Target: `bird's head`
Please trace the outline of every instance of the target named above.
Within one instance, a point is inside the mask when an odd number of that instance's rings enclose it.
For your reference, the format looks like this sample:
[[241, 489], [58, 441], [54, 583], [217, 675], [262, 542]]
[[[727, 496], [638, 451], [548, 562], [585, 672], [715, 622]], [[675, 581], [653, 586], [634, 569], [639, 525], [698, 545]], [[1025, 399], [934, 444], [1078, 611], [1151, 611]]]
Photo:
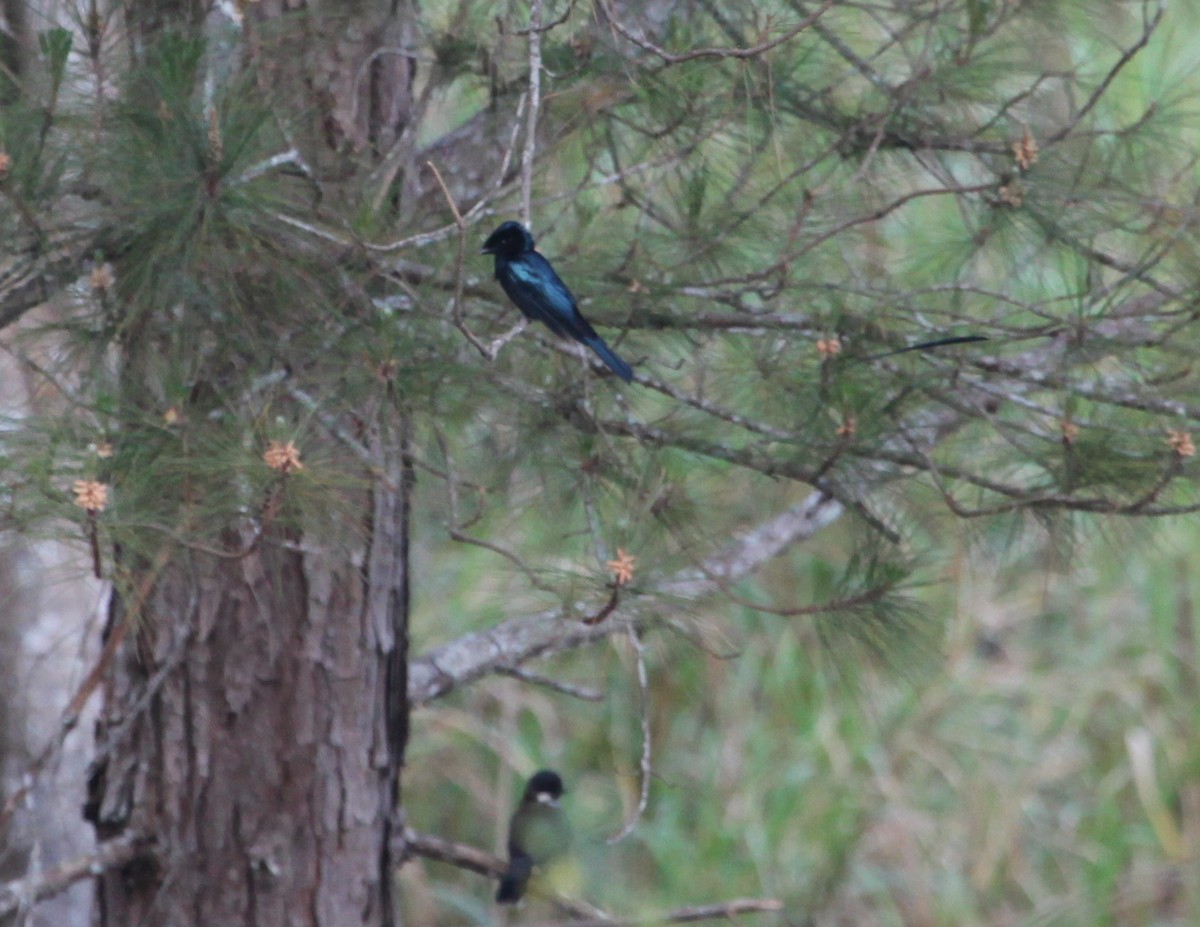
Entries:
[[481, 254], [493, 254], [497, 256], [511, 258], [515, 257], [522, 253], [533, 250], [534, 246], [534, 239], [528, 230], [522, 225], [515, 221], [507, 221], [498, 227], [486, 240], [481, 250]]
[[566, 791], [561, 778], [558, 773], [551, 770], [540, 770], [533, 775], [528, 782], [525, 790], [524, 801], [555, 804]]

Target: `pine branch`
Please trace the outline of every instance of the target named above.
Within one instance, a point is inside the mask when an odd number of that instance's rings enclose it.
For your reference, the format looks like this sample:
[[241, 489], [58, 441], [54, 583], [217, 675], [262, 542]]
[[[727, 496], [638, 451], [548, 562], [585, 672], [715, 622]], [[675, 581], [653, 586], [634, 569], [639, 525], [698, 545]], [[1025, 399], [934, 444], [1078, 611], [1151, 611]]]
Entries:
[[722, 58], [747, 59], [756, 57], [789, 41], [817, 21], [833, 4], [833, 0], [825, 0], [817, 10], [803, 19], [795, 26], [777, 38], [761, 42], [748, 48], [737, 47], [723, 48], [704, 48], [678, 53], [672, 53], [654, 43], [644, 36], [637, 35], [620, 21], [610, 3], [603, 4], [607, 20], [619, 34], [638, 47], [655, 55], [669, 66], [701, 58]]
[[[646, 625], [647, 619], [615, 616], [595, 625], [566, 619], [558, 608], [531, 617], [513, 618], [489, 629], [464, 635], [415, 659], [409, 667], [409, 700], [414, 707], [433, 700], [458, 687], [489, 674], [516, 667], [536, 657], [575, 649], [604, 639], [613, 634]], [[836, 519], [843, 508], [827, 494], [814, 492], [798, 505], [769, 520], [707, 560], [701, 567], [684, 569], [654, 589], [646, 590], [662, 596], [690, 601], [719, 592], [722, 585], [742, 579], [797, 542], [809, 538]], [[580, 604], [577, 611], [587, 615], [588, 606]]]
[[707, 905], [689, 906], [655, 914], [604, 920], [575, 920], [563, 923], [558, 922], [541, 924], [535, 927], [638, 927], [642, 925], [691, 923], [708, 920], [727, 920], [742, 914], [779, 912], [784, 909], [783, 902], [776, 899], [738, 899]]

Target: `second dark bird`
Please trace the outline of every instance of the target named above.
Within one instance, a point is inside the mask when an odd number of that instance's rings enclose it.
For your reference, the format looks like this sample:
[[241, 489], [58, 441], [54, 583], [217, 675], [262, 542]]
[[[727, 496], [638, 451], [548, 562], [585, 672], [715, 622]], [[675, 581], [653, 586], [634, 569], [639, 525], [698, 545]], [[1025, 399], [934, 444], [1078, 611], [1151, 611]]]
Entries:
[[633, 373], [629, 365], [610, 348], [581, 314], [574, 297], [547, 260], [535, 250], [535, 242], [529, 231], [518, 222], [508, 221], [499, 226], [485, 241], [481, 253], [493, 255], [495, 260], [495, 276], [510, 299], [527, 318], [544, 323], [557, 335], [575, 340], [587, 346], [619, 377], [626, 382], [631, 382]]
[[515, 903], [523, 896], [535, 866], [544, 866], [565, 853], [571, 842], [569, 824], [560, 805], [561, 796], [566, 792], [559, 774], [551, 770], [540, 770], [530, 778], [525, 788], [521, 802], [511, 818], [508, 841], [509, 863], [497, 890], [496, 901], [500, 903]]

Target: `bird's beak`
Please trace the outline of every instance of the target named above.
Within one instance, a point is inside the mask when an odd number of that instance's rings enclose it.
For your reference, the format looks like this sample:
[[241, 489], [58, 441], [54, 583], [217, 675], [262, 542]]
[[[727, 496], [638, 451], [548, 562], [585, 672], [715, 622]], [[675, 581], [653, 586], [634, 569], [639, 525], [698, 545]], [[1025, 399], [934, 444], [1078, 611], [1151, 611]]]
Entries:
[[491, 254], [495, 252], [492, 247], [486, 245], [482, 247], [479, 253], [482, 255], [487, 254]]

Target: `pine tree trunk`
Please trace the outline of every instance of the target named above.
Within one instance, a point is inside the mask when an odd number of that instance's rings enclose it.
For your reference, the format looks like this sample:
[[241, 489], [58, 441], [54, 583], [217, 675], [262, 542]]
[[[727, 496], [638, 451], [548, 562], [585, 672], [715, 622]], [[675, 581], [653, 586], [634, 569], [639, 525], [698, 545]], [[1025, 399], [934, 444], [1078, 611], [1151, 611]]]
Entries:
[[[138, 860], [100, 878], [99, 907], [102, 925], [256, 924], [391, 925], [391, 838], [397, 823], [398, 777], [405, 737], [408, 477], [398, 453], [391, 455], [392, 490], [381, 486], [368, 506], [367, 545], [354, 549], [321, 532], [314, 538], [265, 536], [252, 553], [236, 559], [197, 553], [175, 555], [160, 573], [150, 563], [133, 579], [134, 592], [116, 599], [108, 634], [128, 629], [107, 683], [105, 712], [99, 727], [100, 757], [92, 774], [88, 813], [103, 840], [129, 831], [154, 838]], [[138, 594], [153, 585], [138, 616], [133, 614]]]
[[[412, 470], [406, 464], [406, 421], [393, 407], [381, 412], [369, 445], [374, 459], [368, 467], [331, 441], [327, 453], [344, 453], [347, 478], [373, 488], [330, 500], [339, 512], [305, 511], [303, 529], [281, 530], [263, 512], [261, 538], [250, 524], [229, 527], [223, 540], [229, 555], [171, 542], [157, 558], [117, 554], [115, 593], [105, 638], [117, 655], [108, 665], [86, 812], [101, 841], [132, 833], [148, 840], [134, 862], [98, 877], [98, 923], [104, 927], [199, 925], [394, 925], [392, 846], [399, 831], [399, 777], [407, 734], [408, 509]], [[258, 46], [253, 25], [245, 38], [264, 74], [272, 54], [289, 79], [298, 113], [324, 108], [338, 132], [323, 142], [339, 149], [389, 137], [403, 121], [413, 71], [406, 59], [371, 68], [370, 56], [398, 26], [395, 3], [364, 3], [338, 12], [336, 31], [296, 17], [297, 4], [273, 4], [251, 11], [256, 18], [290, 16], [308, 50], [302, 54], [285, 42]], [[143, 362], [153, 347], [124, 342], [124, 408], [137, 408], [154, 389]], [[368, 93], [373, 106], [360, 110], [344, 93]], [[169, 3], [148, 29], [162, 21], [182, 22]], [[340, 83], [325, 73], [331, 59], [339, 62]], [[181, 413], [202, 419], [203, 407]]]

